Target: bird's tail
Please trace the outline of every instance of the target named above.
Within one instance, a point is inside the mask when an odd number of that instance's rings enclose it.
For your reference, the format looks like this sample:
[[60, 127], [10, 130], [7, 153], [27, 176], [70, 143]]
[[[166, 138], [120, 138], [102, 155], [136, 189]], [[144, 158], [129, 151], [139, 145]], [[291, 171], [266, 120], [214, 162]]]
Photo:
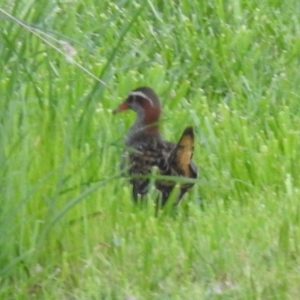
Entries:
[[194, 167], [192, 160], [194, 148], [194, 132], [193, 127], [186, 127], [181, 137], [176, 146], [172, 152], [169, 158], [169, 164], [177, 170], [180, 174], [182, 176], [190, 178], [194, 178], [196, 174], [196, 170], [193, 170], [193, 165]]

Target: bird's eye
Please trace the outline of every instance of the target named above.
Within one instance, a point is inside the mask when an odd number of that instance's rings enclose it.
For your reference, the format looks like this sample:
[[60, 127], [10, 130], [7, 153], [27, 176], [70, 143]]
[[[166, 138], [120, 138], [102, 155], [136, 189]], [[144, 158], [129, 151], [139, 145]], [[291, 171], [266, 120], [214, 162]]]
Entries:
[[129, 104], [132, 104], [134, 100], [134, 96], [130, 95], [127, 99], [127, 101], [125, 101]]

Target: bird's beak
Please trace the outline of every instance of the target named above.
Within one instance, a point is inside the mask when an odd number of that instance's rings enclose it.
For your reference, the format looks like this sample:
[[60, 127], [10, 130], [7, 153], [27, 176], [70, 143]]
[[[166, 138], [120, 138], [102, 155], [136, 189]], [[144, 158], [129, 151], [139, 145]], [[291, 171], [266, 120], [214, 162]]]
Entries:
[[129, 109], [129, 106], [127, 102], [125, 102], [121, 103], [114, 111], [113, 109], [113, 114], [115, 114], [123, 111]]

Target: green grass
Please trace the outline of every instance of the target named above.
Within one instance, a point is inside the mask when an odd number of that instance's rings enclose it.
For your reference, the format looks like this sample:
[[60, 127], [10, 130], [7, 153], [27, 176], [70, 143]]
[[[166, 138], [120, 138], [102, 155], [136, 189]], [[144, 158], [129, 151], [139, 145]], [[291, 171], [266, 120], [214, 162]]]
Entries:
[[[298, 299], [300, 292], [300, 217], [300, 175], [300, 133], [299, 60], [300, 44], [299, 1], [226, 1], [104, 1], [1, 1], [0, 58], [0, 299], [233, 299]], [[155, 218], [153, 201], [146, 208], [132, 205], [130, 186], [119, 170], [119, 160], [123, 145], [123, 138], [134, 117], [133, 112], [115, 116], [110, 113], [132, 89], [141, 85], [151, 85], [161, 97], [164, 109], [163, 136], [176, 142], [186, 125], [194, 126], [196, 133], [195, 160], [200, 169], [200, 177], [195, 187], [187, 194], [175, 214], [165, 211]], [[73, 63], [69, 62], [57, 40], [67, 41], [77, 51]], [[16, 18], [12, 19], [3, 10]]]

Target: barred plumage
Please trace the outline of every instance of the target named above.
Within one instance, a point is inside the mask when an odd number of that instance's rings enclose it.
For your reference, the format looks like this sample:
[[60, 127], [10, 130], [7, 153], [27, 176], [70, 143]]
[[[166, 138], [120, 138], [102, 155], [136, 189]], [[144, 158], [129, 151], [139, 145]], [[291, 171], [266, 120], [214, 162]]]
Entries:
[[[114, 111], [116, 113], [124, 110], [131, 109], [135, 111], [137, 115], [136, 120], [130, 129], [125, 141], [126, 146], [133, 150], [124, 151], [123, 156], [127, 162], [128, 172], [132, 177], [130, 181], [132, 185], [133, 200], [138, 201], [140, 195], [141, 199], [148, 192], [150, 179], [142, 177], [150, 174], [153, 167], [157, 167], [159, 174], [169, 176], [179, 176], [189, 178], [197, 178], [197, 168], [192, 160], [194, 147], [194, 133], [192, 127], [187, 127], [184, 131], [178, 143], [168, 142], [161, 137], [159, 130], [159, 122], [161, 111], [159, 98], [151, 88], [147, 87], [140, 87], [130, 93], [126, 100]], [[156, 187], [161, 193], [161, 205], [165, 205], [176, 183], [172, 180], [158, 179], [154, 182]], [[174, 203], [178, 204], [183, 196], [195, 183], [181, 183], [179, 194]]]

